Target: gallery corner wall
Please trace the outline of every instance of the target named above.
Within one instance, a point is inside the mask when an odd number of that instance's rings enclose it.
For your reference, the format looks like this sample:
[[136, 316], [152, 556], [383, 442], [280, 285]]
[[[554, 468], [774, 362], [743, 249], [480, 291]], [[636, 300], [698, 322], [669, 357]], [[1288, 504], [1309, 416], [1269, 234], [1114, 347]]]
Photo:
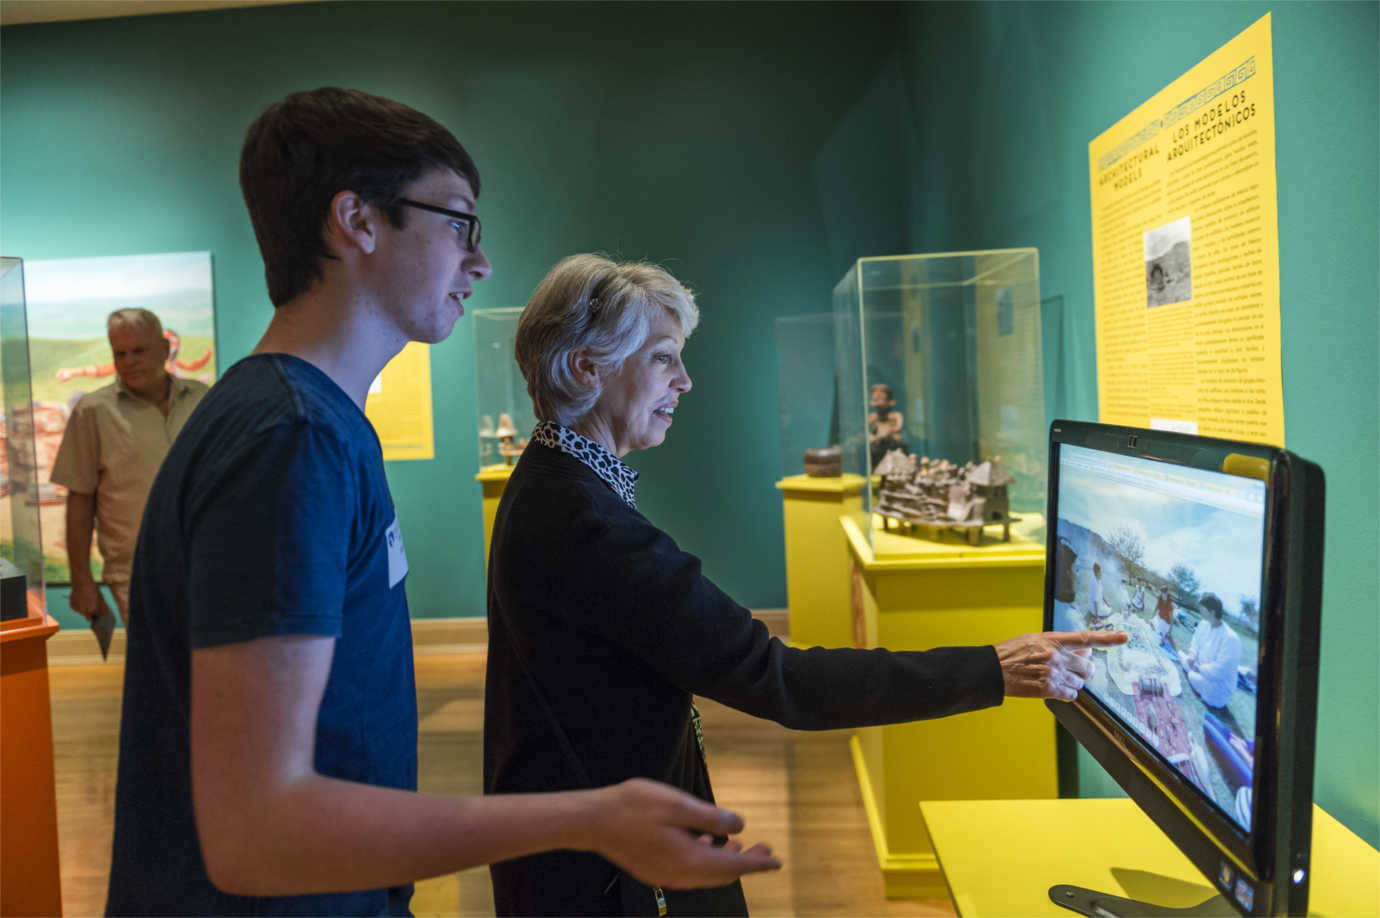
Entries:
[[[1059, 317], [1046, 316], [1046, 361], [1064, 374], [1050, 414], [1097, 420], [1087, 145], [1091, 140], [1268, 12], [1272, 14], [1278, 190], [1281, 328], [1286, 446], [1324, 467], [1328, 493], [1316, 786], [1317, 801], [1374, 846], [1380, 841], [1380, 507], [1380, 328], [1380, 7], [1372, 3], [1128, 3], [1039, 3], [918, 4], [909, 7], [902, 51], [907, 91], [897, 105], [909, 109], [907, 192], [911, 204], [908, 247], [912, 252], [1029, 244], [1040, 250], [1042, 297], [1058, 302]], [[1090, 795], [1120, 792], [1090, 757], [1082, 756], [1082, 791]]]
[[[522, 306], [549, 266], [576, 250], [661, 262], [696, 292], [703, 319], [684, 354], [694, 381], [665, 447], [631, 458], [640, 471], [639, 508], [705, 561], [705, 570], [736, 599], [756, 609], [785, 606], [781, 516], [773, 321], [778, 316], [827, 310], [839, 260], [869, 253], [846, 239], [865, 223], [832, 220], [820, 183], [820, 152], [871, 85], [895, 43], [901, 8], [891, 4], [466, 4], [321, 3], [5, 27], [0, 33], [0, 214], [5, 252], [32, 259], [200, 250], [213, 252], [219, 354], [223, 370], [250, 350], [270, 317], [259, 256], [237, 184], [238, 151], [247, 125], [264, 107], [291, 91], [331, 84], [361, 88], [410, 103], [452, 128], [480, 164], [484, 243], [496, 270], [467, 303], [467, 310]], [[471, 322], [465, 318], [431, 356], [436, 460], [388, 463], [388, 473], [409, 554], [408, 598], [414, 618], [484, 615], [484, 595]], [[66, 627], [81, 626], [61, 588], [50, 590], [51, 605]], [[895, 207], [882, 236], [898, 240], [903, 212]], [[886, 201], [884, 187], [866, 200]]]

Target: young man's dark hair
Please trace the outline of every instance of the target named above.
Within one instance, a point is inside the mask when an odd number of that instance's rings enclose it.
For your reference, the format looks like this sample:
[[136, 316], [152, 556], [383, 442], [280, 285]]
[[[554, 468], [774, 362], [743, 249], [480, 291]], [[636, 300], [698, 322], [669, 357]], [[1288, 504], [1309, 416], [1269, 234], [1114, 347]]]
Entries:
[[447, 167], [465, 179], [477, 198], [480, 178], [472, 158], [448, 130], [429, 117], [395, 101], [355, 90], [326, 87], [292, 94], [269, 107], [249, 128], [241, 154], [240, 184], [265, 263], [269, 297], [276, 308], [294, 298], [322, 277], [320, 260], [333, 258], [322, 239], [323, 222], [332, 197], [342, 190], [352, 190], [366, 202], [382, 209], [396, 228], [403, 228], [406, 208], [397, 203], [403, 189], [426, 172]]

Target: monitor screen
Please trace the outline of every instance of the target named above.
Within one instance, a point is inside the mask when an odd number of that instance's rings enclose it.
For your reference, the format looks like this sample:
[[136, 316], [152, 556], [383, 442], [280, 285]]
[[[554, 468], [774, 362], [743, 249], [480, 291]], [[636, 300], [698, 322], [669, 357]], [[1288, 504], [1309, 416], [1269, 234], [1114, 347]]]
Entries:
[[1055, 630], [1118, 629], [1129, 635], [1128, 644], [1094, 652], [1094, 675], [1085, 688], [1244, 833], [1250, 830], [1256, 711], [1256, 663], [1259, 638], [1266, 486], [1264, 481], [1069, 445], [1060, 449], [1057, 518], [1058, 565], [1053, 610]]
[[[1093, 672], [1075, 703], [1049, 703], [1056, 718], [1212, 883], [1226, 902], [1207, 906], [1248, 915], [1304, 914], [1307, 899], [1322, 563], [1324, 479], [1318, 466], [1277, 447], [1174, 433], [1058, 420], [1051, 425], [1044, 626], [1055, 631], [1122, 630], [1128, 643], [1091, 652]], [[1096, 895], [1087, 890], [1087, 914], [1097, 914]]]

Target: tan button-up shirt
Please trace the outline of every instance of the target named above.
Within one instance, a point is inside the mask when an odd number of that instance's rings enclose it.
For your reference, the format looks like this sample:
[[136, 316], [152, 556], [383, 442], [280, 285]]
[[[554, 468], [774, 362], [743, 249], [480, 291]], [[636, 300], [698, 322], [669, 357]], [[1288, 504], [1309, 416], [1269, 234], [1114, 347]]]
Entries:
[[139, 398], [118, 381], [82, 396], [73, 408], [49, 479], [77, 493], [96, 495], [97, 542], [104, 565], [104, 579], [118, 582], [129, 580], [139, 527], [150, 489], [168, 449], [208, 387], [200, 382], [173, 377], [166, 418], [157, 405]]

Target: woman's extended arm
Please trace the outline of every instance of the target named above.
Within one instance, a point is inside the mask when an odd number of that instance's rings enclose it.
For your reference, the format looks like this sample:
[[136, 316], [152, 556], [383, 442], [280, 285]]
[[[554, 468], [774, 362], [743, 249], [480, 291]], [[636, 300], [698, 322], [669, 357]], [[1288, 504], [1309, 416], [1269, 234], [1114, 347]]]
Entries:
[[1024, 635], [996, 646], [951, 647], [922, 651], [792, 648], [769, 636], [765, 627], [703, 575], [699, 561], [634, 511], [627, 511], [614, 524], [598, 525], [587, 519], [574, 525], [564, 569], [570, 572], [570, 625], [596, 631], [626, 648], [681, 688], [798, 729], [825, 729], [891, 723], [950, 715], [1000, 704], [1006, 695], [1072, 699], [1091, 670], [1086, 648], [1124, 643], [1124, 632]]

